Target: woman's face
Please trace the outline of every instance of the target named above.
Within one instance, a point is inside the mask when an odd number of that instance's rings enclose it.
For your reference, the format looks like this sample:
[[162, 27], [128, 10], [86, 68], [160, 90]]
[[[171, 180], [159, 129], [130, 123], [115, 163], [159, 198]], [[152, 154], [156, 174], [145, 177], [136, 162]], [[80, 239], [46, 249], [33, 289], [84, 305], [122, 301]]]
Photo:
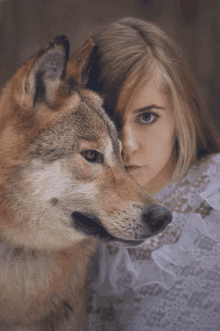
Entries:
[[164, 185], [169, 179], [173, 172], [174, 168], [173, 145], [174, 147], [174, 119], [167, 95], [161, 91], [160, 86], [156, 78], [146, 83], [145, 83], [141, 89], [128, 100], [130, 101], [126, 104], [128, 97], [128, 93], [125, 86], [120, 96], [117, 108], [117, 113], [121, 119], [122, 127], [119, 134], [123, 147], [122, 155], [125, 167], [128, 172], [140, 185], [145, 187], [149, 193], [154, 193]]

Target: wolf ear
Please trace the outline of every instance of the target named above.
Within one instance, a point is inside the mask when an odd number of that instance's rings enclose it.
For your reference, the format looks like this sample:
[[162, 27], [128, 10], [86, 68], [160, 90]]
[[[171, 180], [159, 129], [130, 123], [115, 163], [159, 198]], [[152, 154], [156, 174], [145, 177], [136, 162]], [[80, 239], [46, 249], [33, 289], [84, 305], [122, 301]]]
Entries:
[[75, 52], [70, 58], [67, 65], [67, 74], [69, 78], [73, 77], [75, 82], [78, 86], [85, 87], [86, 84], [88, 79], [89, 72], [91, 67], [97, 51], [97, 47], [94, 42], [90, 37], [83, 45], [80, 49]]
[[32, 60], [31, 65], [28, 70], [27, 81], [26, 79], [25, 88], [26, 92], [31, 95], [34, 104], [37, 102], [45, 99], [50, 102], [54, 102], [54, 95], [57, 90], [62, 83], [65, 76], [66, 69], [66, 65], [68, 60], [69, 54], [69, 48], [70, 48], [68, 39], [64, 36], [57, 36], [45, 47], [41, 49], [38, 53]]

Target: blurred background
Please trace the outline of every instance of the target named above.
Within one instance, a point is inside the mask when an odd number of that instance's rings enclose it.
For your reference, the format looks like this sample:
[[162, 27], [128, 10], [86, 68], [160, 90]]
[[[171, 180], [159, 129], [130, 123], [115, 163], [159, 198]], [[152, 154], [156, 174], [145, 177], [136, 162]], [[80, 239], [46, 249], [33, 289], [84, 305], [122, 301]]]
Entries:
[[16, 69], [38, 50], [41, 44], [48, 41], [56, 35], [64, 34], [71, 40], [71, 52], [77, 49], [88, 37], [101, 29], [107, 23], [124, 16], [133, 16], [155, 22], [165, 29], [181, 46], [203, 94], [204, 100], [217, 122], [220, 123], [220, 66], [219, 62], [220, 48], [220, 0], [214, 0], [101, 0], [0, 0], [0, 89], [5, 81], [9, 79]]

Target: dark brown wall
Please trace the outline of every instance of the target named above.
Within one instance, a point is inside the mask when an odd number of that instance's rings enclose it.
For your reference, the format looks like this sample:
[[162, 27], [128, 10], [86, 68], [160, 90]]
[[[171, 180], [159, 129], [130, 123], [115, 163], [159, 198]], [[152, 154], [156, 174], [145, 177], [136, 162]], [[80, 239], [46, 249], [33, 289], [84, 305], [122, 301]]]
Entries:
[[0, 86], [6, 81], [19, 66], [38, 50], [42, 43], [51, 39], [56, 34], [66, 34], [71, 40], [71, 51], [75, 50], [92, 34], [101, 29], [104, 24], [123, 16], [135, 16], [159, 23], [167, 32], [179, 42], [203, 93], [204, 99], [215, 118], [220, 120], [220, 67], [219, 63], [220, 43], [220, 0], [115, 0], [109, 1], [99, 0], [0, 0]]

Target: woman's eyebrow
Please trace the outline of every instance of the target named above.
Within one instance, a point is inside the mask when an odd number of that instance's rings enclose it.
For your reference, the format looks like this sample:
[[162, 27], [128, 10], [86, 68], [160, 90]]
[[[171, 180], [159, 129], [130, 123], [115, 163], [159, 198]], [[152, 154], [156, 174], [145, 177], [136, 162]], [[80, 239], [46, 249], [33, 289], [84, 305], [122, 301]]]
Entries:
[[165, 108], [165, 107], [154, 105], [156, 104], [151, 104], [153, 105], [146, 106], [141, 108], [135, 109], [134, 113], [140, 113], [152, 110], [153, 109], [157, 109], [164, 110]]

